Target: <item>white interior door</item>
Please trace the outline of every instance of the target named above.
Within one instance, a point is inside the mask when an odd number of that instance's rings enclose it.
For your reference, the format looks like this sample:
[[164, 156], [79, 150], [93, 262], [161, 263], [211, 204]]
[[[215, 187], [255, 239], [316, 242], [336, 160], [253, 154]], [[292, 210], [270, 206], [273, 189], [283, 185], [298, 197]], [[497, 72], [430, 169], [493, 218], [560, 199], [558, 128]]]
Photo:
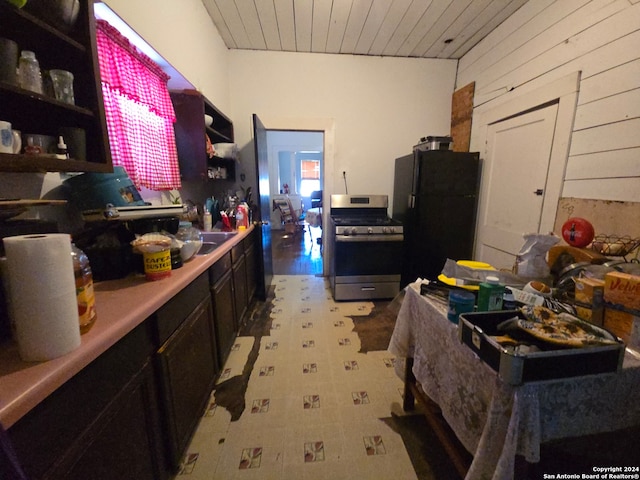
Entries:
[[476, 257], [499, 268], [511, 268], [516, 255], [523, 246], [523, 233], [540, 232], [544, 196], [546, 191], [558, 109], [558, 102], [545, 107], [496, 122], [487, 126], [486, 149], [484, 157], [482, 191], [478, 229], [477, 253]]

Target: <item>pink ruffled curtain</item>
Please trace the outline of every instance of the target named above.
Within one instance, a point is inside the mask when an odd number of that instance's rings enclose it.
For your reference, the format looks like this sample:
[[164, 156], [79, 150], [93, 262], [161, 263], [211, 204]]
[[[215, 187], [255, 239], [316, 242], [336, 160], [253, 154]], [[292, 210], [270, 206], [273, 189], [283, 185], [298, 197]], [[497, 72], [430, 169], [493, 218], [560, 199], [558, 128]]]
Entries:
[[136, 186], [157, 190], [180, 189], [181, 184], [174, 130], [175, 114], [167, 87], [168, 76], [149, 58], [138, 50], [114, 28], [103, 20], [97, 20], [97, 44], [108, 132], [114, 165], [123, 166]]

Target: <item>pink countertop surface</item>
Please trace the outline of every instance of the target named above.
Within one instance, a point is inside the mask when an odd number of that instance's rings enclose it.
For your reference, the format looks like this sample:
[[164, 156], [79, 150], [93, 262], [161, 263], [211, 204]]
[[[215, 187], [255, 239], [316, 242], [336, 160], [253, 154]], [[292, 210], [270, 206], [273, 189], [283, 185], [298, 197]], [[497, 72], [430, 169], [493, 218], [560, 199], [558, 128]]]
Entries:
[[173, 271], [170, 277], [157, 281], [146, 281], [144, 276], [132, 275], [122, 279], [95, 283], [97, 319], [90, 331], [82, 335], [80, 347], [61, 357], [44, 362], [24, 362], [20, 359], [17, 343], [10, 342], [0, 345], [0, 423], [7, 429], [63, 384], [127, 334], [230, 250], [253, 230], [252, 226], [244, 231], [240, 231], [217, 249], [206, 255], [196, 256], [181, 268]]

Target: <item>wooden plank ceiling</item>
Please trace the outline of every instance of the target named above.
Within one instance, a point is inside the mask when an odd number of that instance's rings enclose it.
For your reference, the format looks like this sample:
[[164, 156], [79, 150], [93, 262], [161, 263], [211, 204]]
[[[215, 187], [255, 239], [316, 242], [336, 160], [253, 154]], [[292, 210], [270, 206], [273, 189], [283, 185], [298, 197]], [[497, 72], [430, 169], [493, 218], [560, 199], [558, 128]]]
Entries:
[[508, 17], [529, 0], [202, 0], [228, 48], [237, 49], [408, 57], [459, 59]]

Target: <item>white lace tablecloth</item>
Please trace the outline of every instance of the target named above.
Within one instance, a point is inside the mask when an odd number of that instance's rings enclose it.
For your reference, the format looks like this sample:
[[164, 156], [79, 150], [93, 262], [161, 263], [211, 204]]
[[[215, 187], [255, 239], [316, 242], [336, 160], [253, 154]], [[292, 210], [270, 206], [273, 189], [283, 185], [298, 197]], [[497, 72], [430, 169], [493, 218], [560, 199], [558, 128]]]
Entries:
[[627, 353], [621, 370], [615, 373], [584, 376], [550, 381], [533, 382], [515, 387], [503, 383], [495, 372], [458, 339], [457, 326], [446, 319], [446, 305], [419, 294], [419, 282], [408, 286], [389, 346], [389, 351], [400, 358], [414, 357], [413, 373], [427, 395], [440, 406], [444, 417], [461, 442], [475, 458], [465, 479], [470, 480], [505, 480], [513, 478], [515, 454], [523, 455], [528, 462], [540, 461], [540, 444], [550, 440], [613, 431], [640, 424], [640, 402], [636, 401], [640, 388], [640, 360]]

